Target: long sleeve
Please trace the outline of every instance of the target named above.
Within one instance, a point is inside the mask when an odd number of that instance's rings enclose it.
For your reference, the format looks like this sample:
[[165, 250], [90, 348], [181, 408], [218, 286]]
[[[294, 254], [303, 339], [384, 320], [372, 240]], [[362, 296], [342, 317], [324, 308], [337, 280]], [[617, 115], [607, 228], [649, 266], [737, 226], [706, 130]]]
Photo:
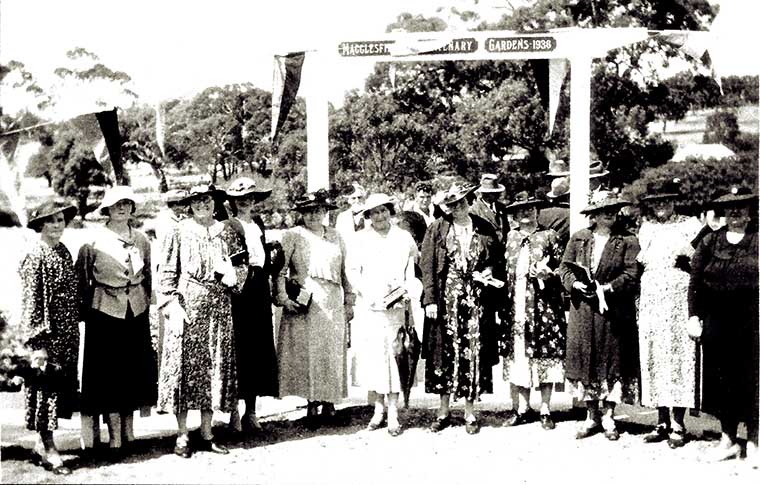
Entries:
[[52, 330], [51, 326], [52, 322], [47, 313], [47, 303], [49, 296], [45, 284], [41, 258], [31, 253], [21, 262], [20, 271], [22, 290], [22, 306], [21, 321], [27, 340], [34, 340], [43, 332]]
[[169, 303], [176, 295], [181, 271], [180, 252], [180, 234], [179, 227], [175, 226], [165, 240], [160, 257], [159, 266], [157, 301], [159, 307], [162, 307]]
[[151, 298], [153, 286], [153, 271], [152, 260], [151, 245], [146, 236], [145, 238], [142, 247], [144, 261], [143, 276], [143, 285], [146, 291], [146, 295]]
[[422, 274], [423, 291], [422, 302], [423, 306], [436, 303], [437, 291], [437, 280], [438, 276], [436, 271], [437, 265], [437, 235], [440, 222], [434, 222], [426, 233], [423, 241], [420, 262], [420, 267]]
[[563, 286], [568, 293], [570, 293], [575, 282], [576, 278], [574, 274], [565, 263], [568, 262], [572, 263], [576, 262], [577, 254], [577, 244], [575, 238], [572, 236], [566, 247], [562, 258], [562, 262], [559, 267], [559, 275]]
[[348, 274], [347, 265], [347, 253], [345, 243], [342, 237], [338, 234], [338, 238], [341, 255], [340, 266], [341, 280], [344, 293], [344, 304], [354, 305], [356, 296]]
[[708, 235], [699, 239], [691, 260], [691, 273], [689, 283], [687, 296], [689, 316], [698, 316], [702, 317], [702, 309], [699, 303], [702, 299], [703, 279], [704, 271], [710, 257], [710, 253], [714, 236], [711, 232]]
[[91, 244], [85, 243], [80, 247], [75, 265], [75, 270], [77, 277], [79, 292], [81, 296], [80, 314], [83, 318], [92, 305], [95, 281], [93, 273], [94, 257], [94, 249]]
[[624, 265], [622, 273], [608, 282], [614, 292], [627, 291], [631, 291], [636, 287], [639, 277], [639, 268], [637, 258], [639, 251], [639, 246], [638, 241], [635, 236], [628, 236], [623, 238], [624, 249], [623, 264]]

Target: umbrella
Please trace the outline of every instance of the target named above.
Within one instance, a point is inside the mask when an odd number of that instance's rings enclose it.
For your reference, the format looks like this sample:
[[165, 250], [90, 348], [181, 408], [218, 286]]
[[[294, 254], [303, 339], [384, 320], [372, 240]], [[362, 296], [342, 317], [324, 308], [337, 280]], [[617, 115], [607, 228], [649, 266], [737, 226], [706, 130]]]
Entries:
[[405, 313], [405, 322], [399, 330], [393, 342], [393, 352], [398, 367], [401, 386], [405, 401], [405, 407], [408, 407], [410, 390], [413, 384], [421, 348], [421, 343], [411, 321], [409, 308], [408, 304]]

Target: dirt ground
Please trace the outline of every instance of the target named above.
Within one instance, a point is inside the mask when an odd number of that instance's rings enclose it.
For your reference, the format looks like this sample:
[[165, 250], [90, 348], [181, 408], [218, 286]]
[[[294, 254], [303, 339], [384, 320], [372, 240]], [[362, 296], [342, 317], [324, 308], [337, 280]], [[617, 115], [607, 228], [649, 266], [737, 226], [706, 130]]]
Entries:
[[114, 464], [88, 456], [75, 445], [75, 425], [63, 432], [71, 437], [62, 446], [65, 461], [75, 470], [69, 477], [54, 476], [29, 462], [32, 435], [17, 428], [20, 438], [10, 440], [4, 430], [1, 466], [3, 483], [311, 483], [327, 484], [450, 483], [497, 482], [514, 484], [527, 483], [637, 483], [758, 483], [760, 473], [747, 459], [715, 464], [700, 463], [700, 455], [717, 439], [716, 424], [712, 418], [686, 418], [692, 441], [679, 450], [670, 450], [665, 443], [646, 445], [641, 439], [655, 415], [651, 410], [623, 405], [619, 411], [622, 436], [618, 442], [609, 442], [600, 434], [578, 442], [574, 437], [579, 412], [568, 407], [556, 413], [557, 429], [545, 432], [537, 422], [509, 429], [500, 426], [506, 417], [507, 404], [492, 398], [480, 405], [481, 433], [474, 436], [465, 434], [461, 404], [454, 408], [454, 426], [435, 434], [426, 429], [435, 416], [435, 398], [426, 394], [412, 400], [411, 408], [402, 414], [404, 433], [394, 439], [383, 429], [371, 432], [364, 430], [372, 411], [357, 399], [339, 406], [336, 419], [313, 431], [306, 427], [301, 406], [263, 418], [264, 434], [248, 439], [233, 435], [219, 422], [215, 430], [218, 438], [231, 448], [229, 456], [198, 452], [188, 460], [172, 455], [174, 440], [171, 416], [136, 419], [138, 442], [126, 457]]

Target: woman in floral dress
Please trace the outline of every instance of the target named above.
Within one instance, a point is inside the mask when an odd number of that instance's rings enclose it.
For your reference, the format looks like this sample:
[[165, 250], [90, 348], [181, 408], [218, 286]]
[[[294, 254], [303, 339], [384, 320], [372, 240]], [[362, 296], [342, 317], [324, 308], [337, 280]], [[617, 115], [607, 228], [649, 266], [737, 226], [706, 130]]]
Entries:
[[[697, 218], [674, 214], [674, 204], [679, 195], [677, 186], [669, 183], [664, 192], [643, 197], [641, 201], [651, 214], [642, 224], [638, 234], [641, 249], [637, 259], [644, 267], [641, 277], [640, 298], [638, 312], [641, 370], [642, 406], [658, 408], [658, 423], [655, 429], [644, 436], [644, 442], [651, 443], [667, 440], [671, 448], [682, 447], [686, 441], [686, 431], [684, 421], [686, 408], [695, 408], [695, 386], [696, 382], [695, 363], [695, 344], [686, 331], [688, 316], [687, 291], [689, 279], [688, 259], [693, 252], [691, 242], [703, 227]], [[673, 414], [671, 423], [670, 408]]]
[[468, 434], [479, 433], [480, 426], [474, 414], [474, 402], [483, 393], [492, 393], [492, 368], [498, 361], [495, 322], [487, 316], [493, 314], [498, 304], [482, 297], [484, 284], [476, 280], [500, 279], [504, 267], [503, 258], [504, 251], [493, 228], [486, 221], [468, 213], [477, 185], [454, 183], [442, 201], [451, 210], [449, 214], [435, 221], [429, 228], [424, 239], [420, 264], [423, 276], [423, 303], [426, 319], [423, 335], [423, 356], [426, 360], [426, 392], [441, 395], [437, 419], [431, 424], [431, 431], [438, 432], [451, 424], [449, 406], [451, 397], [465, 399], [465, 423]]
[[529, 406], [530, 389], [538, 387], [541, 393], [540, 421], [543, 429], [550, 430], [555, 428], [550, 411], [550, 403], [554, 384], [564, 383], [564, 366], [566, 326], [562, 302], [562, 286], [556, 271], [561, 260], [562, 250], [559, 244], [559, 235], [552, 229], [540, 230], [537, 222], [539, 201], [529, 197], [527, 192], [520, 192], [506, 210], [519, 225], [519, 229], [508, 232], [506, 243], [506, 308], [502, 319], [505, 329], [501, 349], [504, 360], [504, 379], [510, 383], [513, 412], [504, 424], [508, 427], [529, 422], [533, 417]]
[[76, 208], [61, 200], [55, 199], [43, 203], [30, 214], [28, 227], [40, 233], [40, 238], [32, 247], [21, 263], [20, 272], [22, 287], [22, 315], [21, 324], [27, 337], [27, 345], [32, 351], [31, 367], [24, 372], [26, 395], [26, 429], [38, 432], [38, 439], [33, 452], [34, 461], [58, 474], [70, 474], [70, 469], [64, 465], [53, 440], [53, 431], [58, 429], [58, 418], [71, 419], [78, 387], [77, 372], [77, 361], [79, 345], [79, 297], [72, 257], [68, 250], [60, 241], [64, 228], [76, 213]]
[[[283, 309], [278, 336], [279, 396], [295, 395], [307, 400], [307, 426], [317, 428], [319, 408], [321, 404], [323, 418], [331, 419], [335, 413], [334, 404], [347, 396], [347, 369], [348, 321], [352, 316], [354, 297], [346, 273], [346, 248], [340, 235], [334, 229], [323, 224], [327, 211], [337, 208], [324, 190], [305, 195], [296, 201], [295, 210], [302, 214], [304, 224], [283, 233], [282, 244], [285, 262], [277, 281], [277, 302]], [[287, 277], [312, 295], [307, 308], [292, 300], [286, 288]]]
[[[211, 424], [214, 411], [231, 412], [237, 404], [237, 388], [236, 365], [231, 304], [231, 293], [241, 291], [248, 269], [244, 259], [239, 256], [246, 246], [237, 231], [213, 218], [215, 188], [202, 185], [191, 189], [188, 198], [190, 217], [179, 223], [168, 240], [161, 258], [158, 303], [165, 316], [164, 341], [160, 371], [158, 407], [159, 411], [174, 413], [177, 418], [179, 432], [174, 453], [188, 459], [194, 449], [223, 454], [229, 453], [227, 449], [214, 441]], [[188, 437], [187, 412], [195, 409], [201, 410], [201, 443], [191, 449]]]

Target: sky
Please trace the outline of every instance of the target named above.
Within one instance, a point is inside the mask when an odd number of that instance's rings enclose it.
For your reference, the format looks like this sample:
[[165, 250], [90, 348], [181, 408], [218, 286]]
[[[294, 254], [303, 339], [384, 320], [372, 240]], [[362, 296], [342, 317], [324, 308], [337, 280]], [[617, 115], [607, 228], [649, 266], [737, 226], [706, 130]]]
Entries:
[[[503, 5], [519, 5], [530, 0], [384, 0], [377, 1], [339, 0], [316, 2], [312, 0], [244, 1], [221, 0], [205, 1], [181, 1], [135, 0], [116, 2], [97, 0], [0, 0], [0, 62], [19, 59], [44, 84], [52, 80], [52, 71], [65, 63], [65, 51], [78, 45], [96, 53], [107, 67], [128, 73], [133, 79], [134, 89], [145, 102], [193, 94], [207, 86], [249, 81], [258, 87], [272, 90], [272, 54], [334, 46], [336, 41], [369, 39], [384, 32], [386, 26], [404, 11], [445, 17], [452, 4], [461, 10], [476, 7], [483, 17], [492, 20], [507, 12]], [[719, 0], [722, 12], [717, 26], [723, 75], [757, 74], [759, 70], [755, 47], [760, 44], [756, 22], [760, 15], [760, 3], [755, 0]], [[360, 62], [355, 64], [335, 66], [329, 73], [328, 98], [338, 105], [347, 89], [361, 87], [372, 63]], [[445, 5], [441, 13], [435, 10]]]

